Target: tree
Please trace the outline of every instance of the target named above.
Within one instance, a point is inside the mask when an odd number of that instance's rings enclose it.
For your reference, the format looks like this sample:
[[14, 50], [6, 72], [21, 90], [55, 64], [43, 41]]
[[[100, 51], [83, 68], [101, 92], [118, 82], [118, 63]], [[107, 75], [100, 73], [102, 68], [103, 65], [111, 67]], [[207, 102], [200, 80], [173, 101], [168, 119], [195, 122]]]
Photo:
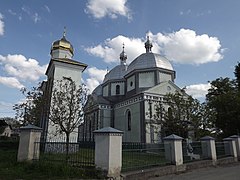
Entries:
[[240, 94], [240, 62], [237, 62], [239, 63], [235, 66], [235, 70], [234, 73], [236, 78], [236, 82], [238, 87], [238, 91]]
[[32, 87], [32, 89], [28, 91], [25, 87], [20, 90], [21, 92], [25, 97], [25, 101], [14, 105], [13, 108], [16, 112], [16, 119], [20, 120], [21, 121], [23, 125], [31, 124], [39, 126], [41, 117], [42, 108], [44, 101], [43, 95], [40, 87], [40, 83], [39, 86], [35, 87]]
[[49, 115], [49, 119], [56, 128], [56, 133], [60, 133], [60, 134], [64, 133], [66, 137], [66, 143], [67, 147], [66, 150], [68, 155], [69, 149], [69, 141], [70, 135], [80, 124], [83, 120], [83, 108], [86, 102], [87, 98], [87, 89], [84, 85], [77, 87], [74, 81], [70, 78], [65, 77], [61, 80], [57, 80], [54, 84], [54, 88], [55, 87], [52, 92], [51, 105]]
[[155, 104], [154, 111], [153, 115], [151, 115], [150, 110], [148, 114], [150, 117], [152, 124], [161, 126], [161, 130], [162, 136], [164, 136], [172, 134], [177, 134], [185, 138], [187, 138], [189, 134], [190, 131], [194, 132], [196, 136], [197, 135], [199, 134], [200, 127], [202, 127], [202, 121], [201, 117], [202, 113], [202, 109], [203, 107], [198, 100], [191, 97], [183, 93], [183, 94], [177, 92], [174, 94], [169, 94], [165, 95], [164, 100], [164, 104], [160, 102]]
[[240, 129], [240, 118], [239, 114], [240, 102], [238, 94], [238, 90], [237, 85], [235, 80], [231, 80], [228, 78], [217, 78], [217, 79], [211, 82], [211, 87], [208, 91], [208, 93], [206, 96], [206, 101], [208, 105], [212, 110], [215, 115], [215, 121], [213, 122], [216, 128], [224, 137], [239, 133]]

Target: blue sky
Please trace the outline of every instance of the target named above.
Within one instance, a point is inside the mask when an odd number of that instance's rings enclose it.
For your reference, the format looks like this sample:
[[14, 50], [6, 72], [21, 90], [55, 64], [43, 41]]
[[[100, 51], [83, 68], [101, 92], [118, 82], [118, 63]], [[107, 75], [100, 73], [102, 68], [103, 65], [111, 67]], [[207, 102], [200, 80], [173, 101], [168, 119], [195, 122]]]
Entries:
[[74, 47], [74, 59], [87, 64], [88, 68], [83, 75], [83, 80], [91, 90], [101, 82], [107, 69], [110, 69], [119, 64], [119, 55], [122, 50], [122, 44], [125, 43], [125, 50], [128, 56], [128, 64], [140, 54], [145, 52], [144, 43], [148, 34], [153, 43], [153, 52], [167, 57], [173, 64], [177, 77], [175, 83], [180, 87], [187, 86], [187, 92], [197, 98], [202, 99], [206, 93], [209, 86], [208, 82], [220, 77], [228, 77], [233, 78], [234, 67], [240, 59], [240, 38], [238, 34], [240, 30], [240, 1], [232, 0], [120, 0], [50, 0], [20, 0], [1, 0], [0, 5], [0, 117], [14, 116], [13, 105], [24, 100], [19, 90], [22, 87], [30, 88], [46, 78], [44, 74], [50, 59], [50, 50], [52, 42], [62, 37], [64, 26], [68, 27], [66, 37]]

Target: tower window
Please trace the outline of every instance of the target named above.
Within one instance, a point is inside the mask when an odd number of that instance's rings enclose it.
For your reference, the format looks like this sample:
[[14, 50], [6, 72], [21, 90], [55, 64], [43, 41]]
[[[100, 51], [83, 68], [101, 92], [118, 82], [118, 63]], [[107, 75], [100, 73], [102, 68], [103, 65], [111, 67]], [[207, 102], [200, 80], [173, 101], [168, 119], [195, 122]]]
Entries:
[[127, 114], [127, 121], [128, 129], [127, 127], [128, 131], [131, 131], [131, 113], [128, 109]]
[[120, 85], [116, 85], [116, 95], [119, 95], [120, 93]]

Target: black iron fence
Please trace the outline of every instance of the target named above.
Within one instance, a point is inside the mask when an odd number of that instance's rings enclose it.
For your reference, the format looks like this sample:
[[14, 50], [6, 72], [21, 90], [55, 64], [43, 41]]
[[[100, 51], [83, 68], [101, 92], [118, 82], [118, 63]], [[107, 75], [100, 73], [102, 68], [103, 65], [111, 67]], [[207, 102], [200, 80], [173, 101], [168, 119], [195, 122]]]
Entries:
[[[95, 157], [95, 142], [71, 142], [68, 144], [65, 142], [35, 142], [35, 149], [41, 148], [40, 149], [40, 153], [39, 160], [51, 163], [62, 163], [80, 167], [91, 167], [95, 166], [94, 155]], [[37, 154], [37, 151], [35, 151], [35, 158]]]
[[226, 157], [231, 156], [230, 153], [230, 146], [228, 142], [215, 142], [216, 151], [217, 159], [218, 159]]
[[12, 150], [17, 151], [18, 150], [19, 142], [20, 141], [14, 140], [0, 140], [0, 150]]
[[162, 143], [157, 144], [139, 143], [126, 143], [126, 142], [122, 144], [122, 170], [125, 171], [142, 169], [157, 166], [169, 164], [170, 162], [167, 161], [165, 157], [165, 153], [164, 144]]

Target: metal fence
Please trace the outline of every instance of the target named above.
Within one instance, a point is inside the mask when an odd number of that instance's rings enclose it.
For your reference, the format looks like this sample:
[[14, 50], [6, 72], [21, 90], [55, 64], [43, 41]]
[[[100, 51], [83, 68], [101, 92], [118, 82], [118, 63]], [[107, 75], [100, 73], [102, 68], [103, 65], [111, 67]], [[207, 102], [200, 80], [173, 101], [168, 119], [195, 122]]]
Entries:
[[230, 146], [228, 142], [215, 142], [216, 151], [217, 159], [218, 159], [226, 157], [231, 156], [230, 153]]
[[[40, 150], [40, 154], [39, 159], [40, 161], [44, 161], [50, 163], [62, 163], [76, 166], [81, 167], [91, 167], [95, 166], [94, 158], [95, 154], [95, 142], [70, 142], [67, 146], [66, 142], [35, 142], [35, 146], [36, 150], [39, 146]], [[67, 147], [69, 149], [67, 154]], [[37, 152], [35, 150], [35, 156]]]
[[188, 142], [183, 142], [182, 145], [183, 157], [183, 161], [184, 163], [196, 161], [205, 159], [206, 157], [203, 156], [203, 150], [204, 146], [203, 146], [204, 144], [203, 143], [199, 141], [194, 141], [196, 142], [186, 143]]
[[135, 170], [147, 168], [157, 166], [165, 165], [170, 163], [165, 158], [165, 152], [164, 145], [163, 143], [159, 144], [138, 143], [126, 143], [126, 142], [122, 144], [122, 170], [125, 171]]
[[4, 141], [0, 140], [0, 150], [12, 150], [17, 151], [18, 150], [19, 142], [20, 141]]

